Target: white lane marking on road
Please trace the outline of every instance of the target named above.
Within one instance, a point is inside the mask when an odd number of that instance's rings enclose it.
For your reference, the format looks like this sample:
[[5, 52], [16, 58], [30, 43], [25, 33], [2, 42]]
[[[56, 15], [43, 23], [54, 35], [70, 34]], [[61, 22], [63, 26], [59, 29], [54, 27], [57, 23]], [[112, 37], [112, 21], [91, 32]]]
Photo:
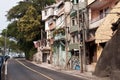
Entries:
[[7, 60], [5, 63], [5, 75], [7, 75]]
[[46, 75], [35, 70], [25, 65], [21, 62], [17, 60], [16, 61], [28, 69], [36, 73], [45, 77], [50, 80], [55, 80]]

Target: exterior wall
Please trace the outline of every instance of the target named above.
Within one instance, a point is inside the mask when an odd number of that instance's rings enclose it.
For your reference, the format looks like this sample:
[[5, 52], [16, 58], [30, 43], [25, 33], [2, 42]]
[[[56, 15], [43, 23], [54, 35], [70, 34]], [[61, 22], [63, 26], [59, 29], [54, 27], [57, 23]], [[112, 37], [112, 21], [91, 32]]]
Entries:
[[88, 0], [88, 5], [95, 1], [96, 0]]
[[[57, 43], [54, 47], [54, 51], [53, 55], [54, 53], [53, 58], [53, 62], [54, 66], [57, 66], [61, 68], [62, 69], [66, 68], [65, 67], [66, 61], [66, 59], [65, 46], [63, 46], [59, 43]], [[63, 51], [63, 49], [64, 49], [64, 50]]]
[[[94, 0], [94, 2], [88, 6], [90, 7], [89, 10], [89, 21], [90, 19], [89, 25], [89, 29], [92, 30], [98, 28], [100, 27], [98, 26], [101, 26], [101, 23], [102, 25], [106, 17], [106, 14], [104, 13], [107, 13], [112, 9], [115, 4], [117, 0], [108, 0], [108, 2], [104, 3], [102, 2], [105, 0]], [[95, 59], [95, 61], [98, 61], [99, 58], [104, 47], [103, 47], [98, 43], [96, 47], [96, 51], [94, 55], [93, 59]], [[103, 14], [101, 15], [103, 15], [101, 18], [100, 11], [101, 10], [103, 10]], [[106, 12], [105, 9], [106, 9], [109, 8]], [[99, 4], [99, 6], [97, 5], [95, 4]], [[93, 63], [91, 65], [95, 65]], [[96, 66], [92, 67], [94, 68]], [[94, 70], [95, 69], [91, 70], [94, 71]], [[92, 4], [92, 8], [91, 6]]]
[[97, 48], [97, 54], [96, 58], [97, 56], [97, 62], [100, 56], [102, 51], [103, 51], [103, 49], [98, 43]]
[[49, 16], [53, 16], [54, 14], [54, 9], [51, 7], [49, 8], [44, 9], [46, 10], [42, 10], [42, 20], [46, 20]]
[[60, 15], [56, 21], [56, 27], [57, 29], [62, 28], [66, 25], [65, 24], [64, 19], [65, 19], [65, 15], [61, 15], [61, 17]]
[[[47, 38], [44, 40], [42, 41], [44, 42], [40, 42], [44, 45], [41, 45], [41, 53], [42, 57], [41, 55], [42, 61], [43, 62], [53, 63], [52, 62], [52, 58], [51, 60], [52, 56], [51, 43], [51, 35], [50, 30], [51, 30], [55, 27], [55, 23], [53, 19], [54, 13], [54, 9], [55, 5], [53, 5], [55, 4], [51, 5], [44, 8], [46, 9], [42, 10], [42, 20], [45, 21], [45, 30]], [[42, 34], [44, 38], [44, 36], [46, 35]]]
[[49, 29], [52, 30], [55, 28], [55, 21], [52, 20], [51, 24], [49, 25]]
[[[54, 37], [54, 44], [53, 42], [54, 47], [52, 48], [54, 48], [53, 53], [53, 64], [56, 66], [60, 67], [61, 69], [65, 69], [66, 65], [66, 49], [65, 44], [66, 46], [66, 40], [65, 42], [66, 36], [65, 38], [66, 35], [61, 32], [57, 31], [59, 32], [55, 34]], [[70, 6], [70, 2], [64, 3], [64, 5], [61, 1], [59, 4], [63, 4], [61, 6], [57, 5], [59, 6], [56, 6], [55, 11], [55, 15], [57, 15], [56, 22], [56, 27], [54, 31], [61, 30], [62, 28], [65, 32], [66, 30], [65, 31], [66, 27], [65, 29], [66, 25], [68, 28], [70, 24], [70, 18], [69, 17], [71, 16], [67, 16], [65, 19], [65, 16], [69, 13], [70, 9], [71, 8], [67, 6]]]
[[49, 30], [49, 21], [47, 21], [49, 20], [45, 21], [45, 31]]
[[71, 7], [72, 9], [71, 2], [67, 1], [66, 3], [65, 1], [64, 10], [66, 14], [70, 13]]
[[99, 8], [100, 9], [96, 8], [90, 8], [91, 14], [90, 13], [91, 19], [91, 23], [94, 22], [96, 22], [101, 19], [100, 16], [100, 10], [104, 10], [103, 13], [103, 19], [105, 16], [105, 9], [108, 8], [110, 9], [106, 12], [109, 12], [111, 8], [115, 5], [115, 0], [111, 2], [107, 1], [109, 2], [107, 3]]
[[71, 13], [70, 14], [71, 20], [71, 24], [69, 30], [70, 28], [70, 38], [71, 36], [69, 44], [69, 49], [71, 56], [70, 61], [69, 59], [70, 63], [71, 66], [70, 67], [71, 69], [80, 70], [80, 66], [81, 68], [80, 63], [81, 63], [80, 60], [81, 60], [80, 57], [79, 46], [80, 48], [80, 42], [78, 41], [82, 38], [78, 38], [78, 33], [79, 27], [78, 23], [78, 19], [77, 15], [78, 17], [76, 10], [78, 10], [78, 6], [76, 5], [79, 5], [79, 10], [83, 10], [81, 9], [85, 8], [85, 4], [84, 0], [79, 0], [79, 3], [75, 4], [73, 2], [73, 8]]

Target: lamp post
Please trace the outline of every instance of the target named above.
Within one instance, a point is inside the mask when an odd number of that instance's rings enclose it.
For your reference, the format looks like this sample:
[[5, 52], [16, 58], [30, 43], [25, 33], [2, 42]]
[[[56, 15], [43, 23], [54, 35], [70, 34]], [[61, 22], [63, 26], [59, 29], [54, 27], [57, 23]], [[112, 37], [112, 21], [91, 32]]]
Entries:
[[7, 41], [6, 43], [7, 35], [7, 29], [5, 29], [5, 33], [4, 37], [5, 35], [4, 42], [4, 55], [6, 55], [6, 51]]

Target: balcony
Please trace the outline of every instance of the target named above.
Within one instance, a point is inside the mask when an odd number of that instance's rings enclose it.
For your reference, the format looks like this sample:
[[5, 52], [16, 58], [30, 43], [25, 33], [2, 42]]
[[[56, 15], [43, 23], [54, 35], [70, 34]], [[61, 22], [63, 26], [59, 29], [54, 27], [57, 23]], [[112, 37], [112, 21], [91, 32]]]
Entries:
[[78, 25], [74, 25], [76, 26], [71, 26], [70, 29], [70, 33], [72, 33], [78, 31], [79, 27]]
[[60, 33], [55, 35], [54, 40], [61, 40], [65, 39], [65, 35], [64, 35]]
[[49, 17], [54, 15], [54, 9], [52, 8], [48, 8], [50, 9], [43, 10], [42, 13], [42, 20], [45, 20], [49, 18]]
[[90, 25], [89, 29], [91, 29], [99, 27], [102, 23], [104, 21], [105, 17], [101, 19], [100, 19], [99, 15], [98, 17], [93, 19], [90, 23]]
[[54, 11], [54, 15], [59, 16], [62, 14], [64, 14], [64, 2], [63, 1], [59, 1], [61, 2], [57, 3]]
[[48, 44], [46, 39], [42, 39], [44, 40], [40, 40], [40, 48], [42, 51], [46, 50], [50, 50], [51, 49], [49, 45], [50, 44]]
[[69, 50], [79, 50], [79, 44], [77, 43], [73, 43], [69, 44]]
[[[88, 6], [92, 9], [100, 9], [101, 7], [105, 7], [104, 6], [114, 2], [118, 0], [94, 0], [96, 1], [92, 1], [94, 2]], [[99, 5], [99, 6], [98, 7], [98, 5]]]
[[63, 28], [65, 25], [64, 18], [65, 20], [65, 15], [63, 15], [59, 16], [59, 17], [56, 21], [56, 29]]

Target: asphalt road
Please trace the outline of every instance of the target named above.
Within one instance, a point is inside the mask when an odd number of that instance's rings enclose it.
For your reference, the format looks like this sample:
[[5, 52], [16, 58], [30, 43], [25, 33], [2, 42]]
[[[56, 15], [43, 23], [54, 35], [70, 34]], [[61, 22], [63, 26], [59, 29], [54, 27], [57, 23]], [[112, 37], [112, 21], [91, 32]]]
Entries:
[[58, 72], [51, 70], [45, 68], [39, 67], [33, 64], [28, 62], [29, 61], [23, 60], [19, 60], [11, 59], [9, 60], [8, 61], [8, 66], [7, 73], [8, 71], [7, 76], [7, 80], [85, 80], [80, 78], [81, 77], [77, 77], [69, 75], [59, 72]]

